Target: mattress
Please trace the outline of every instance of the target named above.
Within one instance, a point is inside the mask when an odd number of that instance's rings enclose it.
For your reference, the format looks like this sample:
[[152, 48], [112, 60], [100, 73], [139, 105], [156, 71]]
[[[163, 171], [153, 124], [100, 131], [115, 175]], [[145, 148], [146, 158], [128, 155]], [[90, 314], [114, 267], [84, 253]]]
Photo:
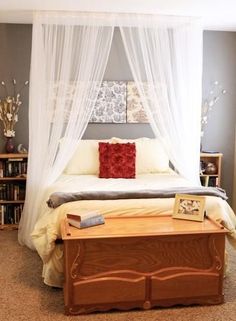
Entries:
[[[168, 215], [173, 211], [174, 203], [174, 198], [157, 198], [153, 199], [130, 199], [108, 200], [85, 200], [66, 203], [55, 209], [47, 208], [45, 201], [42, 205], [40, 217], [35, 226], [32, 237], [35, 247], [43, 261], [43, 271], [42, 275], [45, 283], [51, 286], [61, 287], [63, 282], [63, 251], [61, 245], [56, 245], [55, 241], [61, 237], [60, 232], [60, 222], [65, 217], [68, 212], [81, 213], [93, 210], [98, 210], [104, 217], [132, 215]], [[104, 191], [129, 191], [149, 189], [162, 189], [172, 187], [192, 187], [193, 185], [182, 177], [170, 170], [168, 173], [138, 175], [135, 179], [101, 179], [94, 175], [63, 175], [51, 186], [45, 190], [45, 200], [54, 192]], [[234, 213], [227, 202], [218, 197], [212, 196], [206, 196], [206, 207], [207, 215], [218, 222], [222, 222], [229, 231], [229, 239], [236, 249], [236, 218]]]

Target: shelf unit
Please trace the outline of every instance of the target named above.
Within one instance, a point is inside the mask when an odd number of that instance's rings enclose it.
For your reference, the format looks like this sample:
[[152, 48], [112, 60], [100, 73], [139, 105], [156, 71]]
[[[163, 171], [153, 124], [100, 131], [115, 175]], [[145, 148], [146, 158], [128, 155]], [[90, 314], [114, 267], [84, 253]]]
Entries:
[[[203, 167], [203, 172], [204, 173], [200, 172], [200, 176], [201, 182], [203, 186], [207, 186], [220, 187], [221, 185], [221, 176], [222, 160], [223, 154], [221, 153], [208, 153], [202, 152], [200, 155], [200, 159], [202, 163]], [[213, 174], [208, 174], [204, 172], [204, 167], [209, 163], [213, 163], [216, 167], [216, 172]]]
[[26, 184], [27, 174], [27, 166], [28, 156], [27, 154], [13, 153], [7, 154], [0, 154], [0, 229], [17, 229], [23, 208], [25, 199]]

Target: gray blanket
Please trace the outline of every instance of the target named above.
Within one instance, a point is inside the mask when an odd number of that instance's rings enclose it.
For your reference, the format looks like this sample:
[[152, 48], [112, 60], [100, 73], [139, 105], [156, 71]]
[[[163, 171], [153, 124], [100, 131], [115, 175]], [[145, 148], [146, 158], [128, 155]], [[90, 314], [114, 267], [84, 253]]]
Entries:
[[224, 200], [228, 199], [224, 190], [220, 188], [212, 187], [177, 187], [175, 188], [171, 188], [160, 190], [149, 190], [127, 191], [89, 191], [69, 193], [60, 192], [56, 192], [50, 195], [49, 199], [47, 203], [50, 208], [55, 208], [63, 204], [63, 203], [81, 200], [105, 200], [128, 199], [153, 198], [173, 198], [177, 194], [185, 194], [209, 196], [215, 196], [220, 197]]

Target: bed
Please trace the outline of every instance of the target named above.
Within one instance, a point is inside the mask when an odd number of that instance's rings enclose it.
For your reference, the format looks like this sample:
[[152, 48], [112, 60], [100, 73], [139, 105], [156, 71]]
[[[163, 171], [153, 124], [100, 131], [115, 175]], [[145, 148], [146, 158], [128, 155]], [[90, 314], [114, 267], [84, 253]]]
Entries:
[[[99, 159], [97, 149], [98, 141], [83, 141], [62, 175], [56, 182], [45, 191], [45, 201], [53, 192], [104, 191], [137, 191], [150, 189], [155, 190], [173, 187], [192, 187], [191, 183], [179, 175], [169, 167], [169, 163], [167, 158], [159, 143], [155, 140], [143, 138], [136, 141], [137, 154], [136, 165], [136, 179], [131, 179], [115, 178], [107, 179], [98, 177]], [[34, 244], [43, 262], [43, 269], [42, 276], [46, 285], [58, 287], [62, 287], [63, 281], [63, 249], [62, 245], [56, 241], [61, 239], [60, 228], [60, 224], [62, 220], [68, 212], [81, 213], [88, 211], [97, 210], [105, 217], [128, 216], [148, 216], [169, 215], [173, 210], [175, 197], [170, 198], [130, 199], [104, 200], [83, 200], [65, 203], [54, 209], [46, 206], [46, 201], [42, 206], [41, 215], [36, 224], [32, 236]], [[223, 224], [229, 231], [228, 238], [236, 248], [236, 219], [234, 213], [226, 201], [217, 196], [206, 196], [206, 210], [209, 217]]]

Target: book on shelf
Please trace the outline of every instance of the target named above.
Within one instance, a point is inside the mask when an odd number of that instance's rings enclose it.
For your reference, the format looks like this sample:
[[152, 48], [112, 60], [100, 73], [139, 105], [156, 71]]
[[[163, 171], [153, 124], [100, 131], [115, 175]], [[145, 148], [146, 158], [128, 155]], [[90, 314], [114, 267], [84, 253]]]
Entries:
[[8, 158], [8, 161], [11, 162], [17, 162], [22, 161], [25, 159], [21, 158]]
[[213, 154], [218, 154], [219, 152], [218, 151], [210, 150], [206, 150], [202, 151], [202, 153]]
[[0, 225], [17, 224], [19, 224], [20, 219], [22, 211], [23, 211], [23, 204], [15, 204], [17, 205], [9, 204], [0, 205]]
[[0, 211], [1, 215], [0, 214], [1, 225], [4, 225], [4, 207], [2, 204], [0, 207]]
[[99, 212], [95, 211], [91, 212], [90, 212], [79, 214], [71, 213], [67, 213], [67, 219], [69, 224], [80, 229], [97, 225], [100, 225], [105, 223], [104, 218]]

